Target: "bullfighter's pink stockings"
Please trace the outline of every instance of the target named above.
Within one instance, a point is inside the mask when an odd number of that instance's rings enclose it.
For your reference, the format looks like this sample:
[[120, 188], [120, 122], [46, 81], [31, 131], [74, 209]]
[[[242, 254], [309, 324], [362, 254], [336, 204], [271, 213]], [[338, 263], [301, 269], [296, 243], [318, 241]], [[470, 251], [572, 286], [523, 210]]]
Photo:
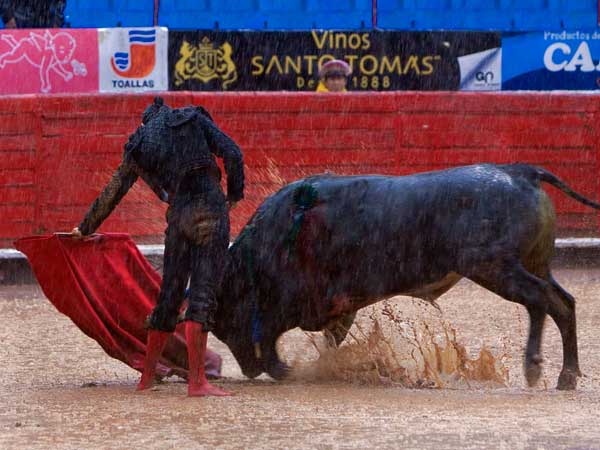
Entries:
[[167, 340], [172, 333], [155, 330], [149, 330], [148, 333], [146, 351], [146, 356], [144, 362], [144, 367], [142, 376], [136, 390], [144, 390], [152, 387], [154, 383], [157, 363], [165, 347]]
[[188, 396], [192, 397], [199, 396], [227, 396], [232, 394], [218, 387], [209, 384], [205, 375], [205, 359], [208, 333], [203, 331], [202, 324], [191, 321], [186, 321], [186, 337], [188, 352], [189, 369], [188, 382]]

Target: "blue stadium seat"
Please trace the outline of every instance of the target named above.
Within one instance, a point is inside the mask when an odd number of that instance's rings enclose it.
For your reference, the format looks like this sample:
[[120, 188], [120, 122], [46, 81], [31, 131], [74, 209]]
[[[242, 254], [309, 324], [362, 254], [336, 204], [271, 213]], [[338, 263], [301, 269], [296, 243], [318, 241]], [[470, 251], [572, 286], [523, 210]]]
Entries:
[[562, 28], [588, 30], [597, 28], [597, 0], [378, 0], [378, 15], [377, 24], [380, 29], [428, 30], [433, 29], [466, 30], [531, 31], [554, 30]]
[[385, 29], [417, 30], [444, 29], [462, 29], [465, 11], [463, 5], [463, 0], [378, 0], [377, 6], [378, 10], [377, 27]]
[[257, 11], [258, 9], [255, 4], [255, 0], [221, 0], [220, 3], [222, 8], [227, 11], [249, 12], [253, 13]]
[[[302, 20], [304, 23], [303, 28], [342, 29], [349, 29], [372, 28], [372, 2], [369, 0], [306, 0], [306, 10], [303, 14]], [[298, 21], [298, 18], [290, 17], [290, 23], [287, 28], [297, 28], [293, 24]]]
[[371, 26], [371, 0], [340, 0], [333, 3], [329, 0], [223, 0], [214, 0], [209, 3], [189, 0], [161, 0], [159, 8], [159, 25], [166, 26], [172, 29], [212, 29], [216, 27], [220, 29], [267, 29], [271, 30], [284, 29], [288, 30], [317, 28], [338, 29], [354, 29]]
[[512, 0], [512, 5], [505, 10], [510, 16], [513, 29], [519, 31], [523, 30], [528, 31], [551, 30], [560, 29], [560, 19], [558, 13], [558, 8], [560, 4], [559, 0], [552, 1], [542, 0]]
[[[455, 29], [466, 30], [499, 30], [512, 28], [509, 16], [498, 9], [502, 5], [495, 0], [464, 0], [463, 5], [458, 4], [454, 4], [454, 11], [458, 12], [457, 16], [459, 17], [458, 22], [459, 26]], [[446, 29], [452, 29], [453, 22], [449, 22], [450, 25], [446, 25]]]
[[575, 1], [563, 1], [561, 9], [567, 13], [578, 12], [576, 13], [585, 12], [589, 13], [589, 12], [597, 9], [597, 0], [577, 0]]
[[265, 12], [285, 12], [291, 10], [301, 10], [304, 3], [303, 0], [259, 0], [259, 9]]
[[418, 10], [430, 10], [441, 11], [449, 9], [449, 2], [446, 0], [415, 0], [415, 4], [414, 8]]
[[576, 29], [584, 30], [595, 29], [599, 28], [597, 23], [598, 19], [597, 12], [598, 7], [597, 0], [578, 0], [576, 1], [563, 1], [559, 12], [561, 23], [565, 28], [571, 30]]
[[[427, 30], [469, 30], [536, 31], [552, 29], [577, 29], [584, 30], [597, 29], [597, 0], [378, 0], [378, 27], [384, 29]], [[286, 30], [320, 28], [327, 29], [350, 29], [371, 28], [372, 0], [160, 0], [159, 5], [159, 24], [174, 29], [233, 29]], [[153, 26], [154, 0], [68, 0], [65, 13], [67, 26], [76, 27]]]
[[159, 3], [159, 10], [158, 19], [159, 25], [168, 27], [174, 29], [211, 29], [215, 27], [216, 19], [211, 9], [209, 9], [212, 2], [205, 0], [161, 0]]
[[66, 2], [65, 15], [65, 21], [67, 26], [74, 28], [114, 27], [118, 24], [117, 6], [115, 0], [70, 0]]
[[173, 12], [178, 11], [181, 13], [185, 13], [189, 11], [206, 11], [209, 9], [209, 5], [210, 1], [206, 0], [160, 0], [159, 5], [165, 9], [165, 11], [169, 11]]
[[88, 28], [111, 27], [122, 26], [124, 27], [153, 26], [154, 0], [69, 0], [66, 2], [65, 17], [65, 21], [67, 25], [73, 28]]
[[123, 27], [131, 26], [138, 27], [142, 26], [145, 27], [153, 26], [154, 22], [154, 0], [121, 0], [119, 11], [119, 19]]
[[551, 9], [547, 5], [546, 0], [520, 0], [517, 2], [513, 1], [513, 8], [518, 9], [536, 11], [540, 10], [544, 10]]
[[464, 10], [467, 11], [485, 11], [483, 12], [497, 11], [496, 0], [464, 0]]
[[322, 13], [341, 12], [346, 12], [354, 10], [354, 1], [350, 0], [338, 0], [334, 2], [330, 1], [322, 0], [308, 0], [306, 9], [310, 12]]
[[387, 29], [410, 29], [414, 28], [414, 14], [411, 12], [414, 11], [414, 0], [378, 0], [377, 5], [377, 27]]

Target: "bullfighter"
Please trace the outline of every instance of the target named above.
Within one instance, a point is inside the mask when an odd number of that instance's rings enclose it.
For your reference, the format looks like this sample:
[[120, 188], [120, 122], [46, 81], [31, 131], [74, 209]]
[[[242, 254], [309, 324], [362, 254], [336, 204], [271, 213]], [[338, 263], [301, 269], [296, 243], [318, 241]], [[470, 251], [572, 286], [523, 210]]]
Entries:
[[[168, 338], [175, 329], [188, 280], [190, 280], [189, 304], [184, 314], [189, 364], [188, 396], [222, 396], [231, 394], [208, 383], [203, 369], [207, 345], [207, 333], [213, 329], [218, 290], [222, 281], [229, 242], [230, 225], [228, 211], [243, 197], [244, 185], [243, 155], [237, 144], [217, 127], [207, 111], [201, 107], [191, 107], [172, 109], [164, 104], [159, 96], [143, 113], [141, 126], [130, 136], [125, 148], [122, 161], [110, 181], [91, 206], [80, 225], [72, 231], [74, 237], [90, 235], [100, 226], [139, 177], [143, 179], [163, 201], [168, 203], [164, 259], [164, 273], [157, 305], [146, 321], [149, 329], [143, 373], [137, 389], [144, 390], [153, 386], [157, 364]], [[215, 156], [222, 158], [227, 175], [227, 198], [220, 185], [221, 172], [216, 163]]]

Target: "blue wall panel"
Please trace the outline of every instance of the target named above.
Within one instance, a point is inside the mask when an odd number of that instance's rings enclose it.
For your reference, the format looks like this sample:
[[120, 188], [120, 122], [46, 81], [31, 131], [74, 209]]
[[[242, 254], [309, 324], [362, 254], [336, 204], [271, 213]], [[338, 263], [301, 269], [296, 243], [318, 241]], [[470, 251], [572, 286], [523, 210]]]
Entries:
[[[597, 16], [598, 0], [377, 0], [377, 27], [383, 29], [418, 30], [470, 30], [533, 31], [567, 29], [589, 30], [597, 28]], [[371, 28], [373, 0], [159, 0], [159, 24], [174, 29], [218, 29], [298, 30], [315, 28], [334, 29], [352, 29]], [[78, 27], [150, 26], [154, 23], [154, 0], [67, 0], [65, 13], [67, 26]]]

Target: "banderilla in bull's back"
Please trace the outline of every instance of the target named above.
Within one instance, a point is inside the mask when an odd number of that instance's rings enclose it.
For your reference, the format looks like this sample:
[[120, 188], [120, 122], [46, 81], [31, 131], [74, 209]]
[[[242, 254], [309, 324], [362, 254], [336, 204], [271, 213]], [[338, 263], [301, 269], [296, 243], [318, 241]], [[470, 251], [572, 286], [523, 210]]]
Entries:
[[405, 295], [433, 301], [465, 277], [506, 299], [524, 306], [530, 315], [530, 327], [525, 356], [525, 376], [530, 387], [538, 382], [542, 371], [541, 338], [545, 319], [548, 314], [560, 329], [563, 347], [563, 366], [557, 384], [558, 389], [575, 389], [579, 370], [574, 298], [552, 277], [550, 262], [554, 252], [555, 214], [553, 205], [541, 186], [542, 182], [552, 185], [583, 204], [600, 210], [600, 205], [575, 192], [553, 174], [541, 168], [523, 164], [505, 165], [481, 164], [401, 177], [377, 176], [337, 176], [329, 174], [309, 177], [287, 185], [264, 201], [230, 249], [230, 256], [219, 301], [215, 333], [232, 351], [246, 377], [255, 377], [264, 372], [277, 379], [286, 377], [290, 369], [279, 359], [275, 343], [282, 333], [297, 326], [311, 332], [331, 327], [364, 306], [398, 295]]

